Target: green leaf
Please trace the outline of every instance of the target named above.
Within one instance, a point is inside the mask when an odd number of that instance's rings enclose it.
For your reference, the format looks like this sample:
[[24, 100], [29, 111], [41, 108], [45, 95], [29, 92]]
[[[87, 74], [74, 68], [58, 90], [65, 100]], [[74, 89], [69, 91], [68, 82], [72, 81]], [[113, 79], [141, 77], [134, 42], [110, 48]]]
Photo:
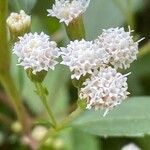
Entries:
[[[150, 61], [150, 54], [148, 54], [143, 57], [139, 57], [135, 62], [131, 64], [131, 66], [127, 71], [127, 72], [131, 72], [131, 74], [128, 78], [129, 88], [130, 93], [133, 95], [146, 95], [148, 94], [149, 96], [149, 87], [150, 83], [149, 79], [150, 71], [149, 67]], [[146, 91], [144, 90], [148, 90], [148, 92]], [[148, 84], [148, 89], [147, 87]], [[143, 82], [144, 80], [144, 84]]]
[[[91, 0], [89, 7], [86, 12], [85, 15], [85, 25], [87, 34], [87, 38], [92, 40], [96, 38], [101, 33], [103, 28], [107, 28], [114, 27], [122, 25], [125, 21], [125, 17], [124, 16], [118, 7], [114, 2], [114, 0]], [[142, 0], [132, 0], [132, 7], [134, 13], [136, 11], [142, 6], [143, 2]], [[124, 6], [128, 7], [127, 2], [127, 0], [117, 0]]]
[[74, 130], [72, 131], [73, 133], [73, 138], [74, 150], [101, 150], [100, 146], [99, 148], [99, 143], [98, 138], [95, 137], [95, 136], [87, 134], [87, 133], [82, 132], [78, 130]]
[[113, 136], [126, 136], [126, 137], [130, 136], [141, 137], [147, 134], [150, 134], [150, 97], [133, 97], [116, 108], [110, 112], [109, 113], [106, 117], [102, 117], [102, 112], [98, 111], [87, 111], [85, 112], [79, 117], [71, 123], [71, 126], [79, 129], [85, 132], [104, 137]]

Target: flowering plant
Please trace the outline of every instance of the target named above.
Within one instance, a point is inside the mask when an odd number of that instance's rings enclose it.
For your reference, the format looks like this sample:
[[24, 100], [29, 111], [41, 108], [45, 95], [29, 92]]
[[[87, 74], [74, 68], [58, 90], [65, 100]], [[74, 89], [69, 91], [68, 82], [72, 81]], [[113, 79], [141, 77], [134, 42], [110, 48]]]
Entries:
[[[6, 0], [0, 0], [0, 15], [1, 19], [0, 24], [1, 28], [0, 33], [0, 82], [3, 96], [0, 99], [4, 100], [3, 104], [10, 108], [13, 117], [8, 116], [4, 113], [0, 114], [0, 120], [7, 125], [10, 132], [8, 136], [12, 142], [11, 136], [15, 136], [15, 145], [17, 142], [26, 149], [36, 150], [49, 149], [59, 150], [63, 149], [68, 150], [75, 149], [68, 146], [71, 140], [66, 140], [70, 136], [77, 141], [77, 149], [83, 149], [96, 150], [97, 141], [96, 136], [99, 136], [104, 150], [107, 150], [104, 138], [113, 136], [128, 137], [149, 134], [149, 97], [134, 97], [134, 89], [138, 84], [134, 65], [148, 52], [149, 46], [144, 38], [140, 38], [137, 31], [132, 30], [135, 26], [134, 13], [131, 8], [127, 8], [122, 5], [119, 0], [113, 0], [117, 4], [122, 12], [126, 11], [129, 12], [125, 17], [124, 22], [127, 24], [122, 27], [110, 27], [97, 31], [95, 35], [88, 37], [88, 24], [84, 20], [84, 16], [95, 2], [88, 0], [57, 0], [50, 2], [51, 6], [42, 6], [40, 1], [33, 3], [27, 2], [33, 8], [27, 11], [25, 7], [21, 8], [21, 4], [26, 2], [19, 3], [18, 2], [19, 12], [11, 12], [8, 16], [8, 5], [13, 11], [14, 5]], [[129, 145], [122, 144], [120, 148], [123, 150], [133, 149], [138, 150], [141, 146], [136, 145], [133, 140]], [[78, 147], [82, 143], [78, 138], [86, 141], [87, 145]], [[44, 13], [39, 15], [39, 10], [44, 9]], [[92, 144], [88, 147], [88, 139]], [[65, 39], [65, 32], [69, 39]], [[4, 143], [7, 141], [3, 135]], [[98, 25], [98, 19], [94, 24]], [[131, 5], [129, 0], [127, 5]], [[95, 28], [92, 28], [92, 32], [94, 32]], [[47, 5], [44, 1], [43, 4]], [[99, 7], [95, 5], [95, 8]]]

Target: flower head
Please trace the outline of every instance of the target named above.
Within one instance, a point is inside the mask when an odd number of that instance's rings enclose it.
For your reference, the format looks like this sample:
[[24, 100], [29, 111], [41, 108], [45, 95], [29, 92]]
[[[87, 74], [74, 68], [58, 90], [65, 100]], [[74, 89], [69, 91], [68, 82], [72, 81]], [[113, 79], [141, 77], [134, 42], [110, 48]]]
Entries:
[[65, 22], [66, 25], [68, 25], [72, 20], [76, 18], [81, 14], [85, 12], [90, 2], [90, 0], [72, 0], [70, 3], [70, 0], [56, 0], [54, 5], [53, 5], [52, 9], [48, 9], [48, 14], [49, 12], [48, 16], [52, 16], [57, 18], [61, 21], [59, 22]]
[[124, 28], [111, 28], [107, 30], [103, 30], [103, 32], [95, 41], [95, 42], [98, 46], [103, 48], [109, 53], [110, 57], [110, 64], [111, 64], [116, 68], [123, 68], [125, 69], [131, 66], [129, 65], [137, 58], [136, 56], [138, 52], [138, 42], [134, 42], [133, 39], [134, 38], [130, 35], [131, 33], [131, 31], [127, 32], [124, 31]]
[[110, 67], [106, 68], [100, 68], [100, 71], [94, 72], [90, 79], [88, 79], [83, 83], [84, 87], [82, 89], [81, 87], [80, 96], [81, 99], [85, 99], [87, 102], [87, 109], [92, 109], [90, 108], [99, 109], [105, 109], [106, 111], [104, 115], [111, 109], [115, 106], [119, 104], [124, 100], [126, 99], [128, 94], [129, 94], [127, 91], [128, 86], [127, 85], [127, 75], [122, 75], [122, 74], [117, 72], [116, 69]]
[[50, 69], [54, 69], [55, 65], [58, 63], [55, 59], [59, 57], [59, 54], [56, 42], [52, 41], [49, 41], [49, 36], [45, 34], [43, 32], [39, 34], [36, 33], [32, 34], [33, 33], [26, 34], [22, 37], [19, 37], [20, 40], [14, 44], [13, 53], [14, 53], [20, 58], [18, 59], [19, 65], [24, 66], [25, 69], [32, 69], [34, 75], [37, 72], [39, 72], [43, 70], [48, 71], [49, 67]]
[[67, 45], [67, 48], [61, 48], [63, 61], [62, 62], [63, 65], [69, 66], [70, 70], [71, 70], [72, 74], [71, 78], [74, 79], [74, 78], [78, 80], [79, 80], [81, 76], [85, 76], [87, 74], [92, 74], [93, 70], [96, 69], [102, 65], [106, 63], [107, 63], [107, 54], [104, 50], [97, 47], [93, 42], [82, 40], [81, 41], [75, 40], [76, 41], [71, 41], [69, 45]]
[[31, 17], [26, 14], [22, 9], [20, 12], [21, 13], [11, 13], [9, 17], [7, 19], [7, 24], [11, 32], [15, 33], [24, 32], [30, 28], [31, 22]]

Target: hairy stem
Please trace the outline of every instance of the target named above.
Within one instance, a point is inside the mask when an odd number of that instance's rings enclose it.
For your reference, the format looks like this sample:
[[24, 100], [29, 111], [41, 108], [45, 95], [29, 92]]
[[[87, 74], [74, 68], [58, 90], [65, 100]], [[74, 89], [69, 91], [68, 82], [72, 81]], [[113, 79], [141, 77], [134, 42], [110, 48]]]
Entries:
[[52, 111], [49, 106], [49, 104], [47, 98], [47, 91], [40, 82], [35, 82], [35, 86], [37, 91], [36, 91], [40, 98], [43, 104], [43, 105], [45, 108], [49, 116], [51, 121], [51, 125], [55, 128], [57, 125], [57, 123], [54, 116]]

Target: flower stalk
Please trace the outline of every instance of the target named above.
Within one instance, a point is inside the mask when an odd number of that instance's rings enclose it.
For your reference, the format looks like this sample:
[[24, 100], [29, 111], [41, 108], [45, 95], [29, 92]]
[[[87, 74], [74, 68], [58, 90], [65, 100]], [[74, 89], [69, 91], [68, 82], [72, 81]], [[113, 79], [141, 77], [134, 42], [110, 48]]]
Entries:
[[43, 104], [43, 105], [45, 108], [48, 114], [51, 121], [51, 126], [52, 124], [53, 128], [56, 128], [57, 124], [57, 123], [52, 111], [49, 106], [47, 98], [48, 92], [46, 88], [44, 87], [43, 87], [42, 83], [38, 82], [33, 82], [35, 83], [36, 91], [36, 92], [40, 98]]
[[10, 61], [11, 61], [10, 57], [10, 53], [8, 47], [7, 32], [6, 23], [6, 19], [8, 8], [8, 1], [6, 0], [0, 0], [0, 74], [4, 72], [8, 72], [8, 71], [10, 67]]
[[79, 117], [79, 114], [83, 112], [83, 111], [84, 110], [79, 107], [70, 114], [60, 123], [59, 124], [56, 129], [50, 128], [46, 135], [45, 135], [39, 144], [39, 148], [41, 148], [47, 140], [49, 137], [53, 137], [60, 131], [61, 131], [66, 128], [70, 126], [69, 125], [73, 119], [75, 119], [78, 115]]
[[7, 94], [11, 101], [15, 111], [18, 119], [21, 123], [23, 127], [23, 132], [26, 133], [29, 131], [30, 121], [30, 119], [25, 109], [23, 103], [22, 105], [21, 97], [20, 97], [18, 92], [15, 86], [11, 76], [9, 73], [3, 73], [5, 74], [0, 74], [0, 80]]
[[8, 0], [0, 0], [0, 28], [1, 26], [0, 33], [0, 81], [6, 92], [12, 103], [14, 109], [16, 113], [18, 119], [21, 123], [23, 126], [24, 132], [28, 132], [29, 126], [28, 127], [29, 119], [28, 114], [27, 114], [23, 105], [21, 101], [21, 99], [13, 81], [13, 80], [10, 74], [10, 69], [9, 71], [10, 66], [11, 58], [8, 45], [7, 33], [6, 20], [8, 9]]

